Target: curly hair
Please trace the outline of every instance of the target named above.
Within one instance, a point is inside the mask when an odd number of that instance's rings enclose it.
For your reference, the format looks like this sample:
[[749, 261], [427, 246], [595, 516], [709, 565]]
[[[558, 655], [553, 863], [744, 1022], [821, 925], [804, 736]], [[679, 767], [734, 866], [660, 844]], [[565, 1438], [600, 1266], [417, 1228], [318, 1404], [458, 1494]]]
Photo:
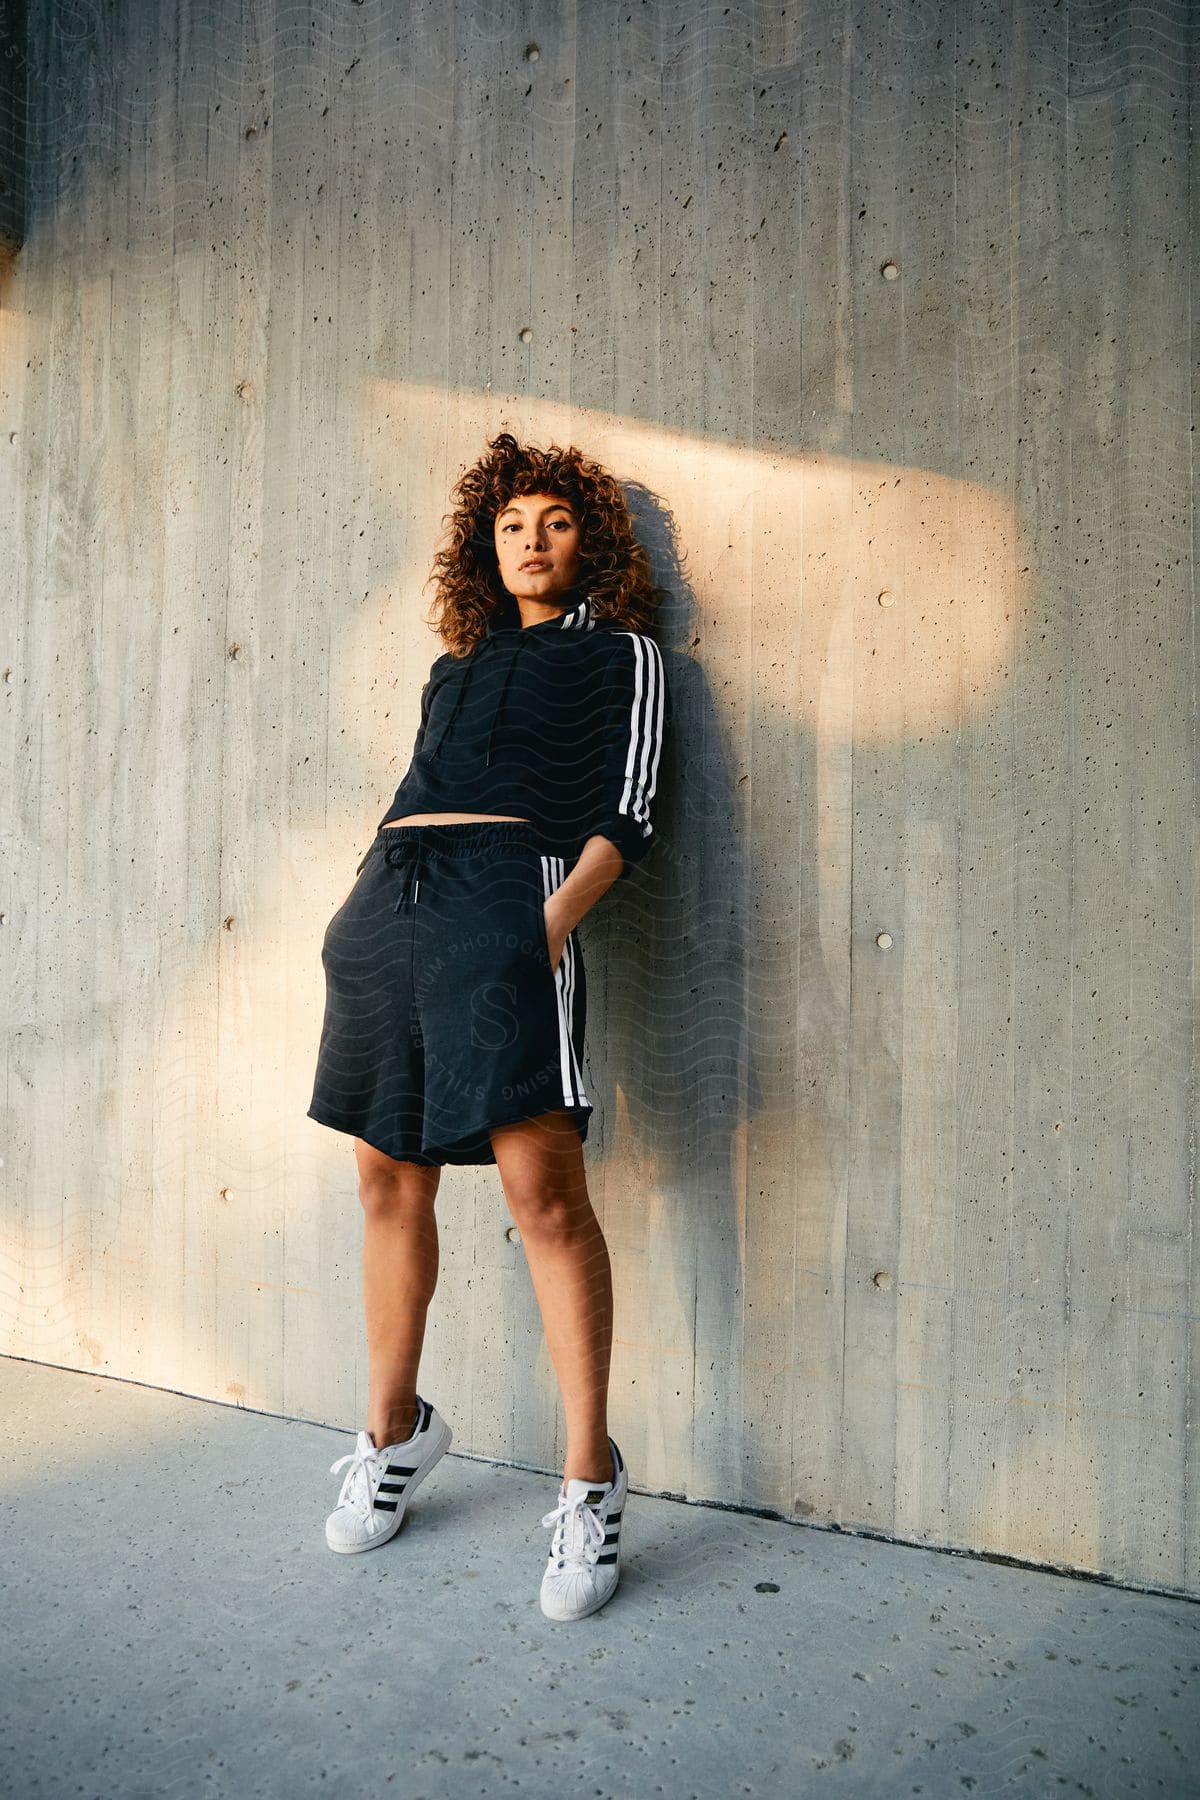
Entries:
[[508, 595], [500, 576], [494, 540], [494, 523], [500, 511], [515, 497], [533, 494], [559, 495], [574, 509], [580, 525], [580, 562], [576, 586], [591, 597], [595, 616], [644, 632], [651, 628], [662, 591], [654, 585], [646, 552], [636, 539], [624, 494], [614, 476], [575, 447], [550, 446], [548, 451], [520, 445], [510, 432], [502, 432], [489, 441], [486, 453], [458, 479], [451, 492], [456, 508], [443, 517], [448, 539], [435, 555], [431, 578], [437, 589], [430, 622], [452, 656], [466, 656], [484, 636], [489, 615]]

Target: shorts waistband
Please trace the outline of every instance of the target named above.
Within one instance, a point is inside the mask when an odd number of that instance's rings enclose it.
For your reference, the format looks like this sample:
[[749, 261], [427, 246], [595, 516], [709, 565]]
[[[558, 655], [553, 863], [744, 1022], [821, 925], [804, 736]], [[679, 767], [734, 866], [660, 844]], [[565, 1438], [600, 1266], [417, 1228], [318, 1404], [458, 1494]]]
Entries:
[[445, 856], [467, 856], [486, 846], [523, 843], [539, 849], [546, 847], [541, 833], [532, 822], [513, 820], [480, 820], [413, 825], [381, 826], [364, 859], [393, 847], [399, 850], [420, 848], [423, 853]]

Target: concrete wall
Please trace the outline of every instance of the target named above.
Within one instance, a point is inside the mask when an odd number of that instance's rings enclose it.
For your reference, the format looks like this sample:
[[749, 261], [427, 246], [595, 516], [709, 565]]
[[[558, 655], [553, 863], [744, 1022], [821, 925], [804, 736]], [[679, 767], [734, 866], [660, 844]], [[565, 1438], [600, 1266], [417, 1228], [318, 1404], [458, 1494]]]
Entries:
[[[366, 1405], [352, 1144], [305, 1119], [323, 995], [319, 942], [406, 762], [433, 640], [423, 586], [452, 479], [494, 429], [582, 444], [626, 479], [672, 605], [662, 629], [678, 710], [655, 859], [583, 921], [590, 985], [591, 1190], [613, 1253], [617, 1311], [610, 1416], [636, 1485], [1200, 1592], [1200, 1499], [1195, 1432], [1196, 797], [1194, 163], [1197, 19], [1178, 6], [805, 5], [214, 4], [35, 0], [29, 9], [24, 238], [0, 318], [0, 528], [9, 550], [0, 667], [5, 759], [0, 965], [6, 1033], [1, 1345], [14, 1354], [354, 1428]], [[562, 1451], [555, 1384], [527, 1271], [494, 1171], [446, 1171], [439, 1200], [442, 1265], [420, 1384], [453, 1422], [458, 1449], [555, 1468]]]

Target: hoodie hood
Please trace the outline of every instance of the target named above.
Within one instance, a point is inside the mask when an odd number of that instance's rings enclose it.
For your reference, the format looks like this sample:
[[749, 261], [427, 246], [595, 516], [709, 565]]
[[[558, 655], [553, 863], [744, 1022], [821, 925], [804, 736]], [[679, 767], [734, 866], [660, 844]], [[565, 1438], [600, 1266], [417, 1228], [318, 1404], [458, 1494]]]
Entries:
[[563, 613], [528, 627], [521, 627], [519, 607], [516, 598], [507, 591], [493, 609], [486, 622], [484, 642], [508, 631], [516, 631], [523, 637], [565, 630], [589, 630], [603, 623], [595, 618], [590, 596], [570, 589], [567, 596], [569, 604]]
[[439, 756], [443, 741], [453, 728], [476, 679], [492, 679], [492, 666], [504, 665], [498, 696], [489, 724], [485, 766], [490, 765], [495, 731], [501, 718], [512, 677], [520, 657], [552, 655], [574, 639], [574, 634], [595, 630], [608, 622], [595, 617], [591, 596], [568, 594], [569, 604], [562, 613], [523, 628], [516, 598], [507, 591], [488, 616], [484, 636], [465, 660], [457, 678], [457, 690], [445, 726], [428, 753], [433, 759]]

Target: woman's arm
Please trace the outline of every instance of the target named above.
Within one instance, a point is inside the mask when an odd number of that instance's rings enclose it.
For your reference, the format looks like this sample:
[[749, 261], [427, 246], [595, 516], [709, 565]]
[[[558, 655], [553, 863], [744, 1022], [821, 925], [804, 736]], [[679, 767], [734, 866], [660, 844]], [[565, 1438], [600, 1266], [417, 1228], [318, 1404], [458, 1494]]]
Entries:
[[602, 746], [600, 785], [590, 830], [607, 838], [623, 855], [618, 879], [625, 879], [647, 852], [654, 838], [655, 796], [659, 763], [664, 741], [672, 723], [672, 703], [661, 652], [651, 636], [620, 630], [612, 632], [608, 641], [610, 655], [601, 683], [598, 723]]
[[647, 852], [654, 838], [655, 795], [660, 754], [672, 720], [673, 708], [661, 653], [651, 637], [621, 631], [613, 635], [610, 659], [604, 676], [599, 721], [603, 749], [592, 828], [573, 871], [544, 905], [552, 967], [556, 966], [568, 933], [611, 885], [626, 877]]
[[583, 916], [621, 875], [624, 865], [622, 853], [611, 841], [600, 835], [593, 835], [587, 840], [571, 873], [544, 903], [544, 908], [552, 969], [556, 966], [568, 935]]

